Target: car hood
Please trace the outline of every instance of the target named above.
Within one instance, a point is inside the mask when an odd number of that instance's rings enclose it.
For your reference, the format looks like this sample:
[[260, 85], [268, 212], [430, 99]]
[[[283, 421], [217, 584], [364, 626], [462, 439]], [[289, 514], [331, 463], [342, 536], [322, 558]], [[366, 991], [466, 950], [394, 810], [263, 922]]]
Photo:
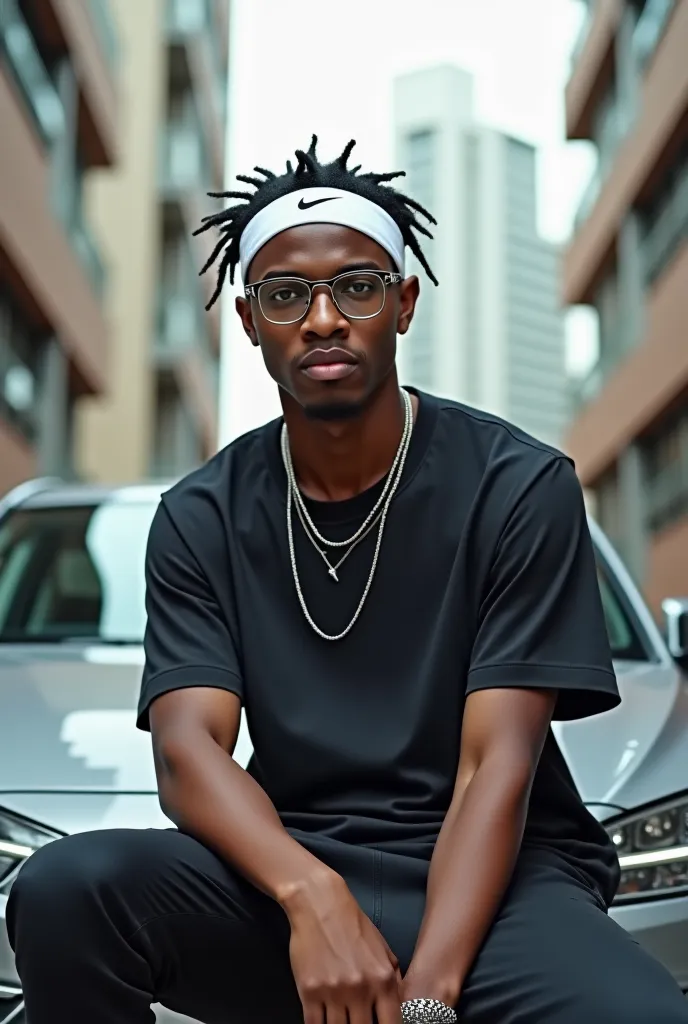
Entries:
[[[136, 712], [144, 657], [140, 646], [66, 645], [0, 645], [0, 805], [64, 832], [113, 827], [167, 827], [172, 823], [160, 812], [150, 735], [136, 729]], [[244, 720], [234, 755], [240, 764], [246, 764], [252, 750]]]
[[688, 762], [688, 688], [686, 679], [671, 660], [652, 662], [618, 662], [615, 667], [622, 703], [612, 711], [580, 721], [555, 723], [554, 731], [582, 797], [599, 817], [659, 800], [685, 789], [685, 766]]
[[[104, 827], [166, 827], [169, 823], [159, 808], [150, 737], [134, 727], [144, 653], [140, 647], [0, 645], [0, 804], [65, 832]], [[685, 766], [688, 761], [688, 686], [674, 664], [670, 663], [619, 663], [615, 666], [623, 703], [618, 709], [583, 721], [555, 724], [555, 733], [583, 798], [601, 817], [605, 808], [624, 810], [660, 799], [685, 788]], [[244, 720], [234, 756], [244, 765], [252, 751]]]
[[92, 821], [125, 820], [128, 814], [139, 821], [145, 807], [157, 806], [156, 783], [150, 736], [134, 728], [143, 659], [140, 647], [14, 645], [0, 648], [0, 790], [0, 803], [61, 827], [71, 816], [68, 806], [82, 800], [79, 815], [92, 815]]

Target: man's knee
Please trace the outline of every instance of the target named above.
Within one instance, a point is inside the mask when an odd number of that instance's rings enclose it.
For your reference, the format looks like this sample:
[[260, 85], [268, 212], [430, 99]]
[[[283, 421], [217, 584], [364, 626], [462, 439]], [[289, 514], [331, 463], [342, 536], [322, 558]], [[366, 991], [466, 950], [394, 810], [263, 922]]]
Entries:
[[25, 921], [28, 931], [35, 934], [41, 928], [52, 931], [54, 927], [66, 932], [78, 925], [84, 914], [103, 906], [102, 896], [108, 891], [124, 893], [135, 885], [150, 860], [146, 855], [146, 838], [149, 833], [124, 830], [103, 831], [78, 834], [54, 841], [34, 853], [22, 867], [11, 889], [7, 909], [7, 922], [10, 941], [13, 947]]
[[673, 979], [661, 969], [653, 970], [643, 984], [637, 979], [628, 978], [617, 987], [606, 985], [599, 987], [591, 986], [587, 993], [581, 995], [581, 1005], [577, 1007], [575, 1019], [591, 1024], [607, 1024], [611, 1021], [622, 1021], [626, 1024], [648, 1024], [654, 1022], [665, 1024], [688, 1024], [688, 1002]]

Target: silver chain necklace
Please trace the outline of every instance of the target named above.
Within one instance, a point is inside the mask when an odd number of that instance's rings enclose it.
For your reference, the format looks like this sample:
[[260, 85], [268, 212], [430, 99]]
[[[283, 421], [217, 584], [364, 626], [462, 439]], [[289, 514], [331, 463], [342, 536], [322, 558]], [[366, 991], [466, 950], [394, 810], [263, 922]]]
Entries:
[[[322, 639], [333, 641], [342, 639], [349, 633], [360, 616], [372, 585], [379, 557], [384, 529], [391, 502], [399, 485], [408, 453], [413, 425], [412, 405], [409, 394], [402, 391], [405, 408], [405, 421], [402, 436], [394, 462], [381, 496], [373, 510], [356, 533], [347, 542], [329, 542], [319, 534], [305, 508], [296, 480], [290, 453], [286, 425], [282, 426], [281, 443], [282, 456], [287, 477], [287, 506], [286, 511], [288, 543], [293, 577], [297, 594], [304, 616], [311, 627]], [[308, 609], [301, 586], [296, 560], [293, 533], [292, 511], [294, 503], [305, 529], [307, 524], [312, 527], [313, 534], [310, 538], [330, 568], [336, 570], [344, 559], [335, 566], [331, 566], [325, 553], [315, 545], [314, 537], [331, 547], [340, 547], [349, 545], [352, 550], [374, 526], [374, 517], [379, 510], [379, 529], [370, 572], [362, 596], [351, 620], [343, 631], [335, 635], [328, 635], [317, 626]], [[351, 551], [347, 551], [345, 559]], [[300, 514], [303, 510], [304, 519]]]
[[334, 582], [339, 582], [338, 571], [349, 556], [355, 549], [375, 527], [378, 523], [382, 514], [382, 509], [363, 533], [351, 545], [341, 558], [333, 565], [330, 561], [326, 551], [319, 547], [316, 540], [310, 532], [307, 524], [302, 514], [298, 503], [294, 503], [302, 526], [307, 537], [314, 548], [322, 558], [327, 568], [328, 574]]
[[[312, 535], [321, 544], [327, 547], [336, 548], [348, 547], [360, 537], [375, 518], [377, 513], [383, 506], [395, 478], [395, 473], [398, 467], [404, 448], [408, 422], [409, 435], [412, 428], [412, 409], [411, 400], [407, 392], [401, 391], [405, 406], [405, 422], [404, 431], [391, 468], [384, 487], [375, 505], [357, 531], [348, 539], [341, 541], [331, 541], [320, 534], [310, 516], [296, 481], [289, 446], [283, 449], [283, 456], [288, 477], [294, 488], [295, 499]], [[285, 426], [282, 433], [286, 432]]]

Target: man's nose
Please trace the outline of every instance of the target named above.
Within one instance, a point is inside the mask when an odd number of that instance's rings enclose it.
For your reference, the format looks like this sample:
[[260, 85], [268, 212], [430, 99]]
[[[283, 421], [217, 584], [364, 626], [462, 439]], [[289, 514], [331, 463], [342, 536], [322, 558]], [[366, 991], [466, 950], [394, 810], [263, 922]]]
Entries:
[[310, 307], [302, 323], [302, 329], [305, 334], [312, 333], [321, 336], [330, 336], [334, 333], [348, 331], [349, 325], [347, 320], [341, 313], [334, 302], [330, 289], [326, 286], [318, 286], [314, 289]]

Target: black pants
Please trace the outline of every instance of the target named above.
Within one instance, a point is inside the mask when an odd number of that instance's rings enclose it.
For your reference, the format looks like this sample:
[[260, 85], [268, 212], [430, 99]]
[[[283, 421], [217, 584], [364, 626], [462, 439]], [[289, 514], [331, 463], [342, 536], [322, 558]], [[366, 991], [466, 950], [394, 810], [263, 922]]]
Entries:
[[[119, 830], [74, 835], [43, 848], [31, 857], [15, 882], [7, 909], [10, 933], [24, 990], [29, 1024], [53, 1024], [57, 1018], [92, 1024], [151, 1024], [151, 1003], [157, 1002], [209, 1024], [298, 1024], [302, 1017], [288, 957], [289, 925], [281, 909], [193, 839], [175, 831]], [[508, 894], [466, 985], [459, 1009], [464, 1024], [688, 1024], [688, 1004], [671, 977], [607, 916], [591, 888], [552, 853], [523, 854]], [[380, 928], [405, 970], [411, 956], [423, 909], [427, 863], [410, 857], [330, 843], [327, 860], [343, 873], [363, 909]]]

